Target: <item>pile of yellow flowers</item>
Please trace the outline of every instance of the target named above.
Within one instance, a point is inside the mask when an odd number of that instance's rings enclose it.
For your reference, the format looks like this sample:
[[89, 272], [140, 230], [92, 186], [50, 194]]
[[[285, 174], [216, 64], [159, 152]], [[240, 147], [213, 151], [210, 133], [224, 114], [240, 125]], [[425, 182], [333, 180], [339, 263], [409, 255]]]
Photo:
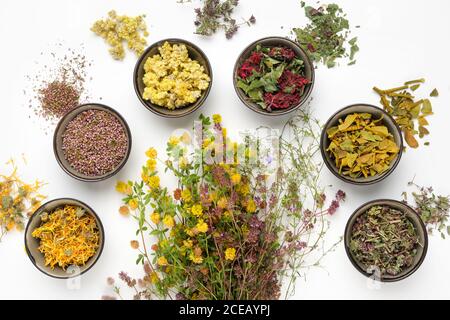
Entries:
[[85, 212], [82, 208], [74, 206], [64, 206], [50, 213], [43, 213], [41, 216], [42, 224], [31, 233], [33, 237], [39, 239], [40, 243], [38, 250], [45, 256], [45, 265], [53, 269], [58, 266], [64, 270], [71, 265], [83, 266], [97, 251], [99, 247], [99, 230], [95, 218], [91, 215]]
[[12, 167], [13, 169], [11, 174], [7, 175], [0, 174], [0, 241], [6, 233], [15, 229], [22, 231], [26, 220], [31, 214], [41, 206], [41, 202], [46, 198], [39, 191], [44, 183], [37, 181], [31, 184], [23, 182], [19, 177], [17, 172], [17, 168], [13, 160], [8, 162]]
[[117, 60], [123, 60], [125, 56], [125, 50], [124, 41], [130, 50], [135, 52], [137, 55], [141, 55], [144, 51], [147, 44], [146, 38], [149, 34], [147, 28], [143, 15], [135, 17], [131, 17], [124, 15], [119, 15], [113, 10], [108, 13], [108, 18], [104, 20], [99, 20], [95, 22], [91, 29], [94, 33], [104, 39], [111, 47], [109, 51], [113, 58]]
[[145, 73], [143, 80], [145, 87], [143, 98], [163, 107], [170, 109], [180, 108], [196, 102], [201, 96], [204, 90], [209, 87], [211, 79], [199, 62], [190, 58], [187, 48], [184, 44], [172, 44], [165, 42], [159, 49], [159, 53], [147, 59], [144, 67]]

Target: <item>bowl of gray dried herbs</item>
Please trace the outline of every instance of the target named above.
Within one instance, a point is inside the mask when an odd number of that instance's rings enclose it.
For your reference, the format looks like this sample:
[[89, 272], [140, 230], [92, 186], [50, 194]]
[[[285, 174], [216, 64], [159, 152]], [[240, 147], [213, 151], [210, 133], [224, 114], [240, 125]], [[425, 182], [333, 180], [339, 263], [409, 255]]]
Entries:
[[411, 275], [420, 267], [427, 253], [428, 241], [426, 227], [417, 213], [405, 203], [393, 200], [374, 200], [359, 207], [350, 218], [346, 226], [344, 238], [346, 252], [350, 260], [357, 270], [366, 276], [382, 282], [392, 282], [404, 279]]

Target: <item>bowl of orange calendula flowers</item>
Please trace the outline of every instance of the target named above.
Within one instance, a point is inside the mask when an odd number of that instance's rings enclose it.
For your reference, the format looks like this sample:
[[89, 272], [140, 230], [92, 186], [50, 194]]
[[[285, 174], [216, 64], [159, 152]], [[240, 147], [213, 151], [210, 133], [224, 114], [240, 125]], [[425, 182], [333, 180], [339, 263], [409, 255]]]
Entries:
[[167, 39], [158, 42], [150, 46], [141, 56], [136, 65], [134, 73], [134, 85], [136, 93], [139, 99], [146, 108], [158, 115], [171, 118], [182, 117], [195, 111], [203, 105], [209, 94], [212, 82], [212, 69], [209, 60], [203, 51], [198, 47], [192, 43], [181, 39]]
[[37, 269], [49, 276], [60, 279], [66, 279], [76, 277], [90, 270], [98, 260], [102, 252], [104, 244], [104, 230], [100, 219], [94, 211], [89, 206], [82, 202], [74, 199], [65, 198], [50, 201], [40, 207], [31, 217], [25, 230], [25, 245], [28, 256]]

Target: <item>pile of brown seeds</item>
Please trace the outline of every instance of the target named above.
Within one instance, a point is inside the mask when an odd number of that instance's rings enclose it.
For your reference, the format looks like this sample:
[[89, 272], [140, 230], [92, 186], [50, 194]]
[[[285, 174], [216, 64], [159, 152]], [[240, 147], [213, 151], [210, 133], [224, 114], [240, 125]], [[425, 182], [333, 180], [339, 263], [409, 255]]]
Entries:
[[[51, 53], [50, 60], [37, 75], [28, 77], [33, 95], [29, 100], [29, 106], [40, 119], [44, 119], [48, 123], [53, 124], [62, 118], [68, 112], [72, 110], [88, 99], [88, 95], [85, 89], [85, 85], [87, 78], [87, 69], [91, 64], [82, 52], [84, 48], [74, 49], [66, 49], [62, 44], [58, 44]], [[40, 56], [44, 56], [43, 52]]]
[[88, 110], [81, 113], [69, 122], [63, 135], [62, 147], [66, 159], [73, 168], [80, 173], [89, 176], [101, 176], [113, 171], [117, 168], [125, 157], [128, 149], [128, 138], [124, 127], [117, 117], [108, 112], [100, 110]]

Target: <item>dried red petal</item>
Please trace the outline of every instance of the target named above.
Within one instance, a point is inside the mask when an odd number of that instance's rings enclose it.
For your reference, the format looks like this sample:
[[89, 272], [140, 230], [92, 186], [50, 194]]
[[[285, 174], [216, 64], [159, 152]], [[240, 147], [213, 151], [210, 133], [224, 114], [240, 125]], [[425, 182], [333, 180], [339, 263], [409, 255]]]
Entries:
[[289, 94], [281, 92], [279, 92], [275, 94], [269, 93], [265, 93], [264, 96], [264, 101], [269, 108], [273, 109], [287, 109], [299, 103], [301, 98], [299, 94], [298, 93], [294, 94]]
[[290, 92], [288, 93], [294, 94], [299, 92], [301, 88], [310, 83], [311, 82], [307, 79], [299, 75], [294, 73], [289, 70], [285, 70], [282, 75], [279, 79], [278, 81], [278, 85], [283, 92], [286, 88], [290, 88]]

